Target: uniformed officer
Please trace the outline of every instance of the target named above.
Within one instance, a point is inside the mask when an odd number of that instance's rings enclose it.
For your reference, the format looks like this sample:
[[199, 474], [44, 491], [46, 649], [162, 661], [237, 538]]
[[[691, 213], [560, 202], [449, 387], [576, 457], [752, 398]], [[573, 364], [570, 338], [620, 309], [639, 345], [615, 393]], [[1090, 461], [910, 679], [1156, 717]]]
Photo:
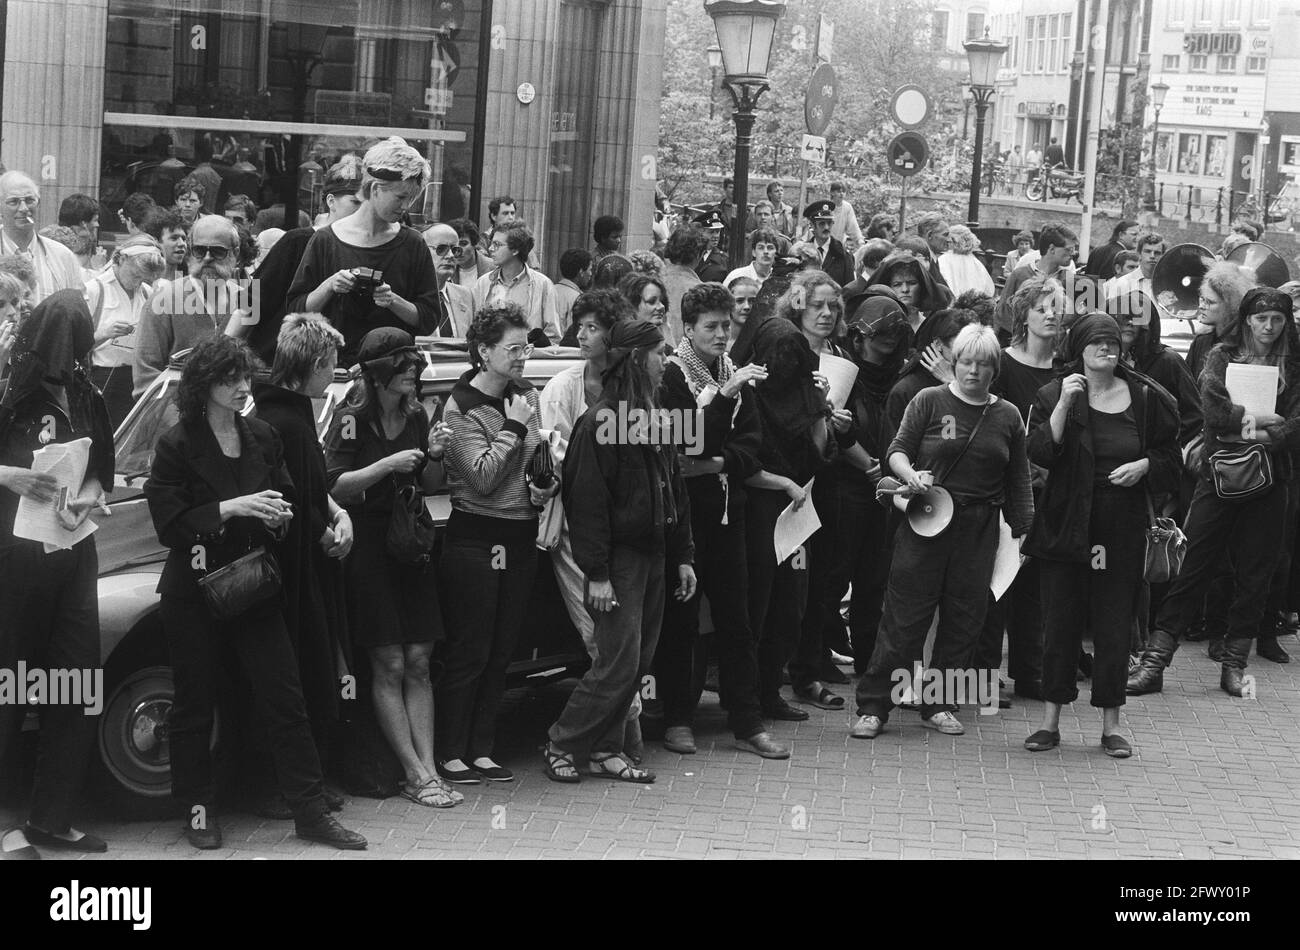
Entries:
[[692, 221], [702, 227], [709, 240], [708, 252], [697, 269], [698, 277], [705, 282], [721, 282], [730, 270], [729, 258], [719, 248], [719, 241], [726, 227], [724, 220], [717, 209], [712, 209], [695, 217]]
[[823, 199], [809, 204], [804, 211], [804, 217], [811, 222], [813, 230], [813, 246], [817, 253], [820, 268], [843, 287], [853, 277], [853, 268], [851, 259], [842, 243], [831, 236], [835, 205], [831, 200]]

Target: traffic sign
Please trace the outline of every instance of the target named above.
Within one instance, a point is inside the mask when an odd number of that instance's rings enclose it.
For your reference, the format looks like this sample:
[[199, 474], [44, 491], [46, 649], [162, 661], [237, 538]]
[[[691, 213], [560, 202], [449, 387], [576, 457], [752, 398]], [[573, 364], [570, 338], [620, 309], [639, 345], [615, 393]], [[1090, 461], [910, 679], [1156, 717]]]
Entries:
[[801, 160], [818, 164], [825, 164], [826, 156], [826, 139], [822, 136], [804, 134], [802, 138], [801, 155]]
[[828, 127], [839, 96], [839, 83], [834, 69], [829, 63], [823, 63], [814, 70], [808, 84], [805, 100], [805, 115], [807, 132], [812, 135], [819, 136], [824, 134]]
[[891, 100], [890, 109], [891, 115], [898, 124], [909, 129], [917, 128], [925, 122], [933, 108], [929, 96], [921, 87], [914, 84], [906, 84], [896, 89]]
[[920, 173], [924, 168], [929, 158], [929, 148], [926, 139], [918, 133], [908, 131], [899, 134], [892, 139], [887, 148], [887, 160], [891, 171], [904, 177], [910, 177]]

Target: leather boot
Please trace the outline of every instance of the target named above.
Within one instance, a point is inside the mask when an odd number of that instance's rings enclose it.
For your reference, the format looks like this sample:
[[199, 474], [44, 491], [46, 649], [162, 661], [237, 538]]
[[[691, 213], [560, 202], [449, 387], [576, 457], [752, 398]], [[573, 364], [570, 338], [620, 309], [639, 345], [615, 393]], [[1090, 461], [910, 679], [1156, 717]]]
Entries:
[[1209, 640], [1207, 648], [1207, 656], [1211, 659], [1217, 662], [1223, 662], [1226, 657], [1226, 641], [1224, 637], [1215, 637]]
[[1231, 696], [1238, 697], [1243, 696], [1243, 676], [1252, 643], [1251, 638], [1237, 638], [1225, 640], [1225, 654], [1221, 671], [1221, 688]]
[[1163, 672], [1171, 661], [1178, 644], [1176, 639], [1166, 631], [1152, 630], [1147, 649], [1142, 655], [1139, 668], [1128, 680], [1126, 689], [1127, 695], [1141, 695], [1161, 692], [1163, 687]]

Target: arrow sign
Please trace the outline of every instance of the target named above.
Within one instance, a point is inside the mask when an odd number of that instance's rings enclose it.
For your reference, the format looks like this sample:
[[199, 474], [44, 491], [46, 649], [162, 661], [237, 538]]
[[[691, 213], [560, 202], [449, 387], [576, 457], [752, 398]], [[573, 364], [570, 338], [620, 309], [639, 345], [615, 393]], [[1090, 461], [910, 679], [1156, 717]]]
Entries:
[[824, 165], [826, 156], [826, 138], [819, 136], [804, 134], [802, 138], [801, 153], [801, 160]]
[[904, 177], [910, 177], [920, 173], [929, 160], [929, 148], [926, 139], [917, 132], [903, 132], [893, 138], [887, 148], [887, 160], [891, 171]]

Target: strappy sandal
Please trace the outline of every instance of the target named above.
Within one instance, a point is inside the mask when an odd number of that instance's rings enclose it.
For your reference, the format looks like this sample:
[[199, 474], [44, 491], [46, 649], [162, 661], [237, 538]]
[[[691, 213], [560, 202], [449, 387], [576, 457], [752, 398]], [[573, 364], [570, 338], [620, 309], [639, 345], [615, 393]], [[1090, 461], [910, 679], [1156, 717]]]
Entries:
[[452, 807], [458, 803], [449, 790], [442, 786], [436, 776], [420, 784], [408, 782], [403, 784], [401, 791], [401, 796], [424, 807], [447, 808]]
[[[611, 753], [600, 757], [593, 754], [589, 758], [589, 774], [594, 777], [611, 779], [626, 782], [640, 784], [649, 784], [654, 782], [656, 778], [654, 773], [644, 769], [637, 768], [628, 764], [624, 757], [618, 753]], [[616, 762], [622, 767], [609, 767], [609, 762]]]
[[825, 710], [838, 710], [844, 708], [846, 699], [833, 693], [817, 680], [805, 687], [794, 690], [796, 700]]
[[556, 750], [548, 743], [543, 750], [545, 761], [545, 773], [551, 780], [562, 783], [572, 784], [579, 783], [581, 779], [572, 754], [560, 750]]

